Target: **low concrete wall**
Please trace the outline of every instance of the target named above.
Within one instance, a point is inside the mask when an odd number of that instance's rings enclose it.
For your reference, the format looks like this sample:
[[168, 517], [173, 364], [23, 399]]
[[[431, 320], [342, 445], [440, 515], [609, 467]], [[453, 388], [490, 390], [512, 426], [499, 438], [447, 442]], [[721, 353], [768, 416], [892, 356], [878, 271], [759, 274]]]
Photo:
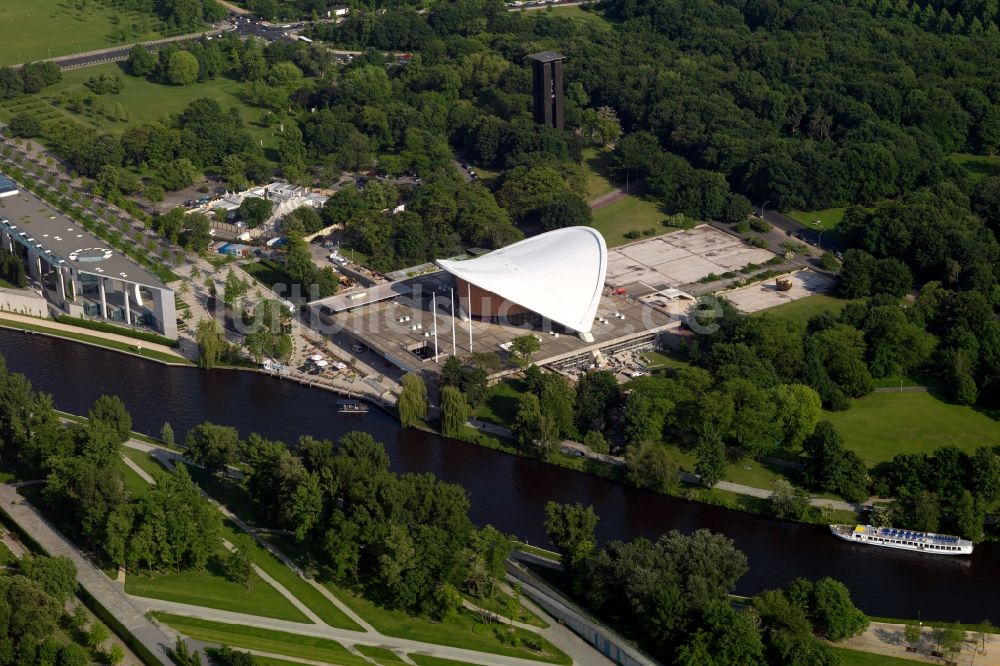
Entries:
[[31, 290], [0, 288], [0, 310], [39, 317], [49, 317], [48, 303], [46, 299]]
[[[588, 616], [577, 606], [530, 572], [509, 560], [507, 566], [507, 580], [512, 583], [520, 583], [522, 594], [582, 638], [603, 655], [620, 666], [661, 666], [658, 662], [642, 652], [632, 644], [598, 621]], [[554, 568], [560, 566], [529, 553], [515, 551], [513, 558], [533, 562]]]

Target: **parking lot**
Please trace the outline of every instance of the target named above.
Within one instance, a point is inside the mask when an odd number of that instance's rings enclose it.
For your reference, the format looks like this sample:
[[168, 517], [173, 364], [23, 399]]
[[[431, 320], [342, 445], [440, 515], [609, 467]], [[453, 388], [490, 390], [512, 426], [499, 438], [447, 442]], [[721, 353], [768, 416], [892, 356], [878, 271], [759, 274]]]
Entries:
[[752, 263], [761, 264], [776, 256], [772, 251], [749, 246], [741, 239], [707, 225], [701, 225], [689, 230], [675, 232], [635, 242], [609, 250], [606, 283], [613, 288], [626, 288], [630, 294], [638, 295], [652, 291], [694, 283], [706, 276], [734, 271]]
[[779, 291], [774, 279], [717, 294], [726, 298], [739, 310], [750, 313], [770, 308], [819, 293], [830, 293], [836, 284], [833, 277], [808, 270], [801, 270], [781, 278], [790, 280], [792, 287], [787, 291]]

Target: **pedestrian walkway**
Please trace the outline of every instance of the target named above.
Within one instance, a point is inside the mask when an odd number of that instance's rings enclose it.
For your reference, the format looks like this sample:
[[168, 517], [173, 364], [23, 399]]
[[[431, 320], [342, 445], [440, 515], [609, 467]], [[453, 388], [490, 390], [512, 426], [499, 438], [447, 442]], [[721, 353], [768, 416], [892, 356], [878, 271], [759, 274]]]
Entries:
[[122, 343], [141, 348], [177, 357], [179, 363], [187, 360], [173, 348], [166, 345], [144, 341], [133, 337], [66, 324], [53, 320], [12, 313], [4, 311], [0, 314], [0, 318], [13, 321], [51, 329], [55, 331], [73, 333], [79, 335], [86, 335]]
[[72, 560], [77, 570], [77, 580], [87, 593], [116, 618], [149, 652], [157, 661], [165, 666], [172, 664], [166, 652], [175, 644], [175, 638], [146, 618], [142, 610], [133, 605], [131, 599], [57, 530], [44, 519], [37, 510], [18, 494], [16, 488], [9, 484], [2, 484], [0, 488], [0, 509], [51, 556], [65, 556]]
[[[908, 645], [904, 636], [905, 625], [880, 622], [872, 622], [864, 633], [833, 644], [838, 647], [921, 662], [940, 664], [944, 661], [930, 654], [940, 649], [935, 644], [932, 627], [922, 627], [922, 636], [914, 651], [907, 650]], [[985, 634], [981, 643], [977, 632], [967, 632], [960, 652], [947, 660], [963, 666], [1000, 666], [1000, 636], [993, 634]]]
[[[360, 627], [360, 631], [331, 627], [298, 600], [289, 590], [255, 566], [258, 574], [309, 618], [311, 624], [278, 620], [162, 600], [136, 597], [131, 598], [143, 608], [218, 621], [335, 639], [349, 648], [357, 644], [378, 646], [405, 652], [416, 652], [475, 664], [511, 666], [536, 663], [529, 660], [415, 641], [384, 635], [322, 585], [306, 575], [293, 561], [227, 508], [206, 494], [207, 498], [232, 522], [312, 586]], [[608, 666], [609, 662], [592, 649], [575, 634], [556, 622], [545, 628], [519, 622], [512, 622], [519, 628], [539, 634], [571, 656], [575, 664], [582, 666]], [[177, 460], [191, 463], [177, 452], [136, 440], [131, 439], [124, 443], [127, 447], [150, 453], [170, 470]], [[464, 602], [469, 609], [478, 610], [472, 603]], [[507, 618], [500, 618], [500, 622], [511, 623]], [[224, 546], [232, 548], [228, 542]]]

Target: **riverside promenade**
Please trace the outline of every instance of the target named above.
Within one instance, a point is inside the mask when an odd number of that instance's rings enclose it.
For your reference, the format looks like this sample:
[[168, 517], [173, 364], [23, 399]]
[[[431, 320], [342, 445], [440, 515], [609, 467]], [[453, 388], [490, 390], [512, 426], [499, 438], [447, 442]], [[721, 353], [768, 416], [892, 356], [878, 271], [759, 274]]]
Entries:
[[130, 597], [93, 564], [16, 491], [19, 484], [1, 484], [0, 489], [0, 509], [26, 534], [51, 556], [66, 556], [73, 562], [77, 570], [77, 580], [86, 592], [119, 621], [149, 652], [161, 664], [169, 666], [173, 663], [166, 652], [174, 646], [176, 638], [148, 620], [140, 609], [135, 606]]

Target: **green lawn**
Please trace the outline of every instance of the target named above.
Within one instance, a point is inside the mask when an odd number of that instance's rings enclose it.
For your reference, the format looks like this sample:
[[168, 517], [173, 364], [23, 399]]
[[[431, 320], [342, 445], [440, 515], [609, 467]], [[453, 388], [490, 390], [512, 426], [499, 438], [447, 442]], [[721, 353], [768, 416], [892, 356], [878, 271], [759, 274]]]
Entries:
[[604, 27], [612, 27], [614, 23], [610, 21], [597, 12], [584, 11], [580, 6], [568, 6], [558, 7], [554, 6], [544, 10], [529, 12], [528, 15], [539, 15], [541, 14], [559, 16], [571, 19], [576, 22], [587, 23]]
[[646, 360], [648, 369], [677, 368], [689, 368], [693, 366], [688, 361], [674, 357], [665, 353], [654, 351], [645, 351], [640, 355]]
[[473, 414], [474, 418], [493, 424], [509, 427], [513, 421], [516, 414], [518, 400], [524, 389], [521, 380], [504, 380], [490, 388], [486, 397]]
[[410, 653], [408, 656], [419, 666], [475, 666], [464, 662], [456, 661], [423, 654]]
[[243, 263], [242, 268], [262, 285], [269, 290], [276, 284], [291, 284], [292, 280], [279, 264], [269, 260], [262, 260], [244, 264]]
[[191, 364], [189, 360], [182, 357], [143, 348], [139, 348], [131, 344], [107, 339], [93, 335], [84, 334], [50, 328], [42, 325], [0, 318], [0, 326], [50, 334], [55, 336], [88, 343], [115, 350], [128, 352], [151, 359], [170, 363]]
[[7, 546], [4, 543], [0, 542], [0, 566], [12, 565], [16, 563], [17, 559]]
[[908, 659], [876, 654], [841, 648], [834, 648], [840, 659], [841, 666], [909, 666], [918, 661]]
[[[0, 65], [8, 65], [62, 55], [106, 48], [120, 44], [162, 38], [163, 23], [151, 14], [113, 10], [98, 2], [79, 3], [60, 0], [23, 0], [18, 2], [5, 2], [0, 5], [0, 22], [3, 38], [0, 42]], [[120, 30], [125, 30], [126, 39], [122, 42]]]
[[[607, 175], [611, 152], [607, 150], [599, 150], [591, 146], [582, 151], [584, 169], [587, 177], [585, 199], [589, 201], [613, 190], [615, 186]], [[578, 7], [570, 7], [569, 9], [578, 9]]]
[[255, 655], [253, 659], [254, 666], [302, 666], [303, 662], [276, 658], [259, 656]]
[[635, 196], [627, 196], [618, 201], [593, 212], [594, 227], [602, 233], [609, 247], [621, 245], [636, 239], [625, 238], [625, 234], [631, 231], [643, 232], [652, 229], [656, 235], [672, 230], [662, 225], [667, 216], [658, 203]]
[[119, 467], [124, 483], [126, 489], [131, 496], [136, 497], [143, 495], [149, 488], [149, 484], [125, 463], [122, 461]]
[[[141, 78], [127, 75], [119, 63], [108, 63], [64, 72], [63, 80], [37, 95], [26, 95], [0, 103], [0, 118], [7, 119], [21, 111], [29, 111], [40, 119], [44, 129], [48, 124], [63, 122], [70, 118], [97, 128], [118, 131], [139, 123], [162, 120], [167, 114], [180, 112], [195, 100], [206, 97], [217, 100], [223, 109], [236, 108], [243, 119], [248, 122], [247, 128], [257, 141], [262, 140], [265, 148], [275, 148], [277, 144], [276, 131], [256, 124], [264, 110], [246, 105], [239, 96], [245, 86], [236, 80], [221, 75], [214, 80], [181, 86], [164, 85]], [[83, 83], [98, 74], [119, 75], [124, 79], [124, 89], [118, 94], [94, 95]], [[67, 108], [66, 101], [72, 96], [78, 94], [92, 101], [84, 104], [80, 113], [74, 113]], [[116, 117], [112, 110], [119, 104], [124, 113], [121, 117]]]
[[516, 617], [511, 618], [509, 611], [508, 613], [509, 606], [513, 600], [511, 596], [505, 592], [497, 589], [495, 598], [483, 604], [480, 599], [476, 598], [465, 592], [461, 592], [462, 596], [468, 601], [478, 606], [483, 607], [504, 617], [520, 622], [541, 628], [546, 628], [550, 625], [541, 618], [529, 610], [524, 605], [519, 605], [516, 613]]
[[224, 644], [236, 648], [252, 649], [306, 659], [319, 660], [343, 666], [370, 666], [369, 662], [347, 651], [340, 643], [327, 639], [240, 625], [228, 624], [164, 613], [154, 612], [155, 617], [185, 635], [196, 640]]
[[374, 659], [383, 666], [387, 666], [393, 664], [403, 664], [408, 663], [401, 659], [398, 655], [391, 650], [384, 648], [374, 646], [356, 645], [356, 649], [364, 655]]
[[166, 472], [165, 468], [149, 453], [125, 447], [123, 450], [124, 455], [136, 463], [148, 474], [155, 479], [159, 476], [163, 476]]
[[146, 575], [130, 575], [126, 577], [125, 590], [129, 594], [248, 614], [299, 622], [308, 622], [307, 618], [274, 588], [254, 574], [250, 589], [227, 578], [224, 573], [224, 556], [220, 545], [220, 552], [210, 560], [208, 567], [205, 571], [194, 571], [159, 573], [151, 577]]
[[382, 608], [349, 590], [327, 583], [327, 587], [341, 600], [383, 634], [408, 639], [475, 650], [497, 654], [569, 665], [572, 660], [538, 634], [521, 629], [516, 629], [516, 635], [520, 638], [521, 648], [515, 648], [502, 644], [493, 632], [493, 627], [484, 625], [468, 611], [463, 610], [443, 622], [430, 622], [424, 618], [410, 615], [404, 612]]
[[844, 438], [847, 447], [859, 453], [868, 465], [888, 460], [898, 453], [928, 453], [941, 446], [952, 445], [969, 452], [982, 445], [995, 445], [1000, 439], [1000, 424], [988, 416], [970, 407], [949, 404], [926, 392], [912, 393], [899, 393], [888, 392], [873, 394], [862, 399], [853, 401], [849, 410], [842, 412], [827, 412], [823, 417], [833, 422]]
[[976, 181], [989, 176], [1000, 176], [1000, 156], [985, 156], [960, 153], [951, 155], [947, 158], [962, 167], [969, 173], [971, 179]]
[[836, 316], [852, 301], [822, 294], [816, 294], [760, 311], [754, 315], [769, 315], [792, 321], [805, 326], [813, 316], [826, 312], [830, 312]]
[[[268, 551], [255, 544], [251, 555], [253, 562], [294, 595], [300, 601], [330, 626], [359, 631], [364, 630], [352, 620], [307, 581], [299, 576]], [[226, 538], [231, 541], [236, 532], [234, 526], [227, 522], [224, 527]]]
[[[844, 207], [811, 211], [791, 211], [785, 214], [808, 228], [815, 229], [831, 229], [838, 225], [842, 219], [846, 210]], [[818, 219], [819, 224], [815, 223]]]

